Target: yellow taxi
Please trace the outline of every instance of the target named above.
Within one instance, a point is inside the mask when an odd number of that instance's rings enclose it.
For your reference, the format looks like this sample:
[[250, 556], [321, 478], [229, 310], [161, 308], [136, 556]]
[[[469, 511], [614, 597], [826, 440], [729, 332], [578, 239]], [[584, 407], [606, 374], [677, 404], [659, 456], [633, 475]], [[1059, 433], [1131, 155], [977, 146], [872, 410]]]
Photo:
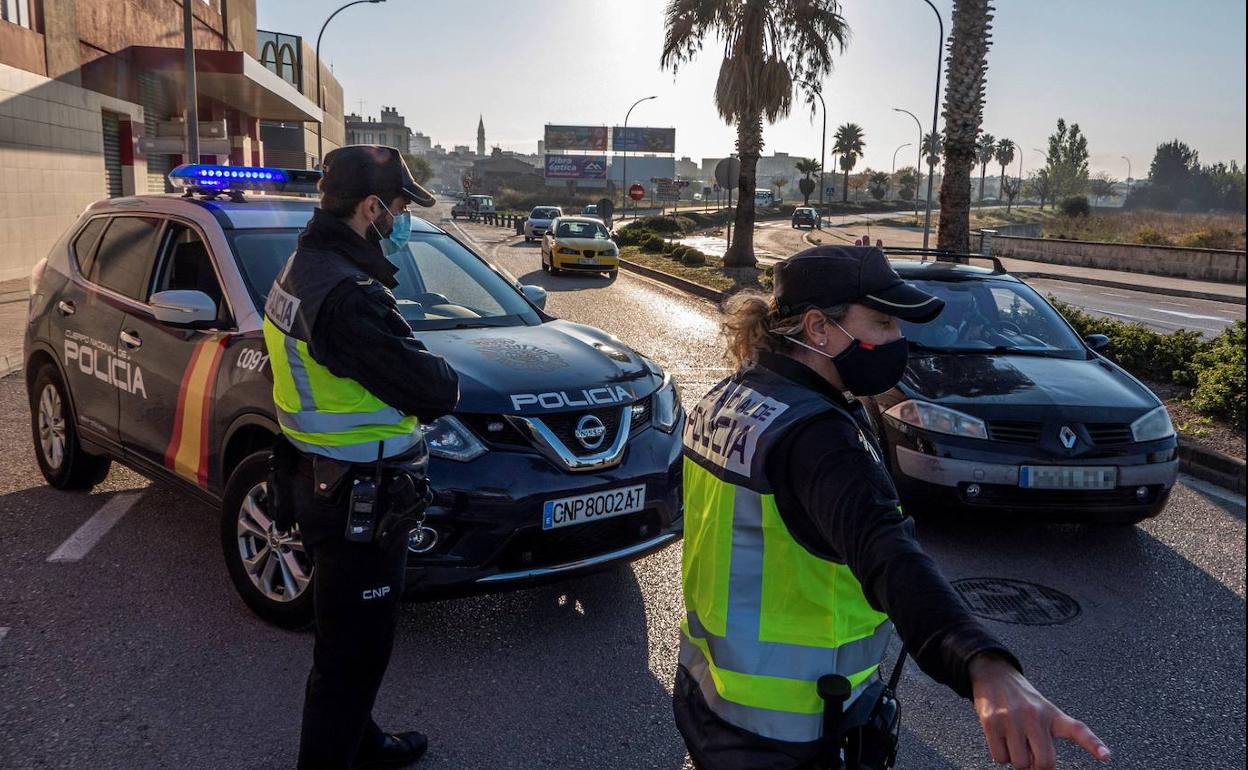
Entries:
[[556, 274], [565, 270], [572, 271], [598, 272], [613, 276], [617, 274], [619, 265], [619, 249], [610, 236], [610, 232], [601, 220], [582, 216], [563, 216], [553, 220], [542, 240], [541, 251], [542, 270]]

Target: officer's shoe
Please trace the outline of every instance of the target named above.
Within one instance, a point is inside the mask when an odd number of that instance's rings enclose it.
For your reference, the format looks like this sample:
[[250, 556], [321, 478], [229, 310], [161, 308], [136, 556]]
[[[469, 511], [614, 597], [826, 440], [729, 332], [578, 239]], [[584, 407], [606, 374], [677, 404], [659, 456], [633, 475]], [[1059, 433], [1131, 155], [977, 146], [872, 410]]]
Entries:
[[418, 732], [411, 732], [385, 735], [380, 745], [361, 750], [352, 766], [352, 770], [380, 770], [384, 768], [401, 768], [415, 763], [425, 754], [428, 744], [426, 736]]

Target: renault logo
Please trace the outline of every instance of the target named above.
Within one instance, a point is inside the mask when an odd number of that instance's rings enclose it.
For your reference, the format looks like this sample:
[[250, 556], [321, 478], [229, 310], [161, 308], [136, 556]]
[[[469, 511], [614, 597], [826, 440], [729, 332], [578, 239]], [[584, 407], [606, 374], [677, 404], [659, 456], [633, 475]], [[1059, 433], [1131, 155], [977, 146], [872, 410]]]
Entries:
[[1073, 430], [1068, 426], [1063, 426], [1059, 432], [1059, 438], [1063, 446], [1069, 450], [1074, 448], [1077, 442], [1077, 436]]
[[574, 434], [578, 441], [585, 449], [592, 450], [599, 448], [605, 439], [606, 428], [602, 420], [593, 415], [585, 415], [578, 422]]

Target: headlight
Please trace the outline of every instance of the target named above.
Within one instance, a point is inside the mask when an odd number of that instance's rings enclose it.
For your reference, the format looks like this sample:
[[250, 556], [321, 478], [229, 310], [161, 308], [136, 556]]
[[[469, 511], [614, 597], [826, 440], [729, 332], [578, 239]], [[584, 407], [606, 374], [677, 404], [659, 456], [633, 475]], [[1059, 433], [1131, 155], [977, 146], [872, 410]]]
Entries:
[[907, 400], [897, 404], [885, 412], [886, 416], [908, 425], [933, 432], [970, 438], [987, 439], [988, 435], [985, 423], [979, 419], [951, 409], [922, 401]]
[[1151, 441], [1169, 437], [1174, 435], [1175, 431], [1165, 406], [1157, 407], [1135, 421], [1130, 425], [1134, 441], [1139, 442]]
[[678, 421], [680, 410], [680, 402], [679, 395], [674, 382], [669, 375], [665, 375], [663, 385], [654, 394], [652, 398], [653, 408], [653, 421], [656, 427], [670, 434], [674, 429]]
[[444, 416], [428, 424], [422, 424], [421, 429], [429, 449], [430, 455], [460, 462], [468, 462], [482, 455], [487, 451], [484, 445], [456, 418], [449, 416]]

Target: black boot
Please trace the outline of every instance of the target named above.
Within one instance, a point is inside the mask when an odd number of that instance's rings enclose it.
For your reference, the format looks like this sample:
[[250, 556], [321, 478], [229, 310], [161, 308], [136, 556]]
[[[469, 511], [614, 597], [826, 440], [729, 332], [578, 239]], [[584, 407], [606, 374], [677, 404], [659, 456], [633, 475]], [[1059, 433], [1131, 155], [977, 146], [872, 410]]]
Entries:
[[414, 731], [396, 734], [385, 734], [381, 744], [361, 749], [352, 766], [352, 770], [380, 770], [384, 768], [401, 768], [416, 763], [426, 752], [428, 744], [426, 736], [418, 732]]

